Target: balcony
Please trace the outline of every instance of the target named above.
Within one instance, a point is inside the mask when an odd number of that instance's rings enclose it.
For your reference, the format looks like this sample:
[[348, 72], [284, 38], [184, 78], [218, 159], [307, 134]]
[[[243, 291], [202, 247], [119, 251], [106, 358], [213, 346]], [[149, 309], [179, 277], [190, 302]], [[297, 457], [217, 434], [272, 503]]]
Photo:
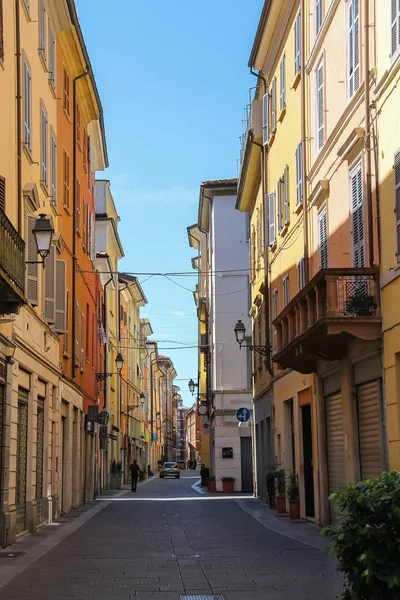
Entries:
[[263, 128], [262, 125], [262, 99], [255, 99], [251, 94], [249, 103], [246, 108], [243, 123], [243, 132], [240, 138], [241, 142], [240, 161], [240, 171], [238, 185], [238, 193], [237, 208], [242, 211], [248, 210], [252, 197], [254, 182], [257, 177], [260, 170], [260, 147], [262, 143]]
[[25, 243], [13, 226], [7, 217], [4, 212], [0, 212], [0, 314], [18, 313], [20, 306], [26, 302], [24, 294], [25, 288]]
[[373, 340], [381, 338], [381, 313], [379, 287], [379, 268], [349, 268], [347, 269], [323, 269], [298, 293], [272, 323], [275, 328], [273, 354], [273, 360], [283, 369], [290, 368], [303, 373], [316, 372], [318, 360], [334, 361], [342, 358], [346, 352], [346, 343], [350, 337], [366, 340]]

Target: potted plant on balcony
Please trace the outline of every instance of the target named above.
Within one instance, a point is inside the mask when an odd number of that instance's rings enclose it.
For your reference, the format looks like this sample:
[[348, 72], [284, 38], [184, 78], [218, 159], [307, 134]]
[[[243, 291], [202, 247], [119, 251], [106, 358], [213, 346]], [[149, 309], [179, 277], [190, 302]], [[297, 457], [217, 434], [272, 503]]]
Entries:
[[114, 458], [111, 465], [110, 476], [110, 489], [114, 490], [119, 489], [121, 488], [122, 470], [122, 463], [120, 462], [117, 463]]
[[283, 468], [277, 472], [276, 477], [276, 482], [277, 494], [276, 498], [277, 506], [277, 510], [279, 514], [286, 514], [286, 497], [285, 472]]
[[345, 309], [347, 314], [354, 316], [370, 316], [375, 314], [377, 306], [376, 305], [375, 297], [369, 294], [368, 294], [366, 290], [360, 287], [360, 289], [357, 289], [351, 296], [347, 298], [345, 305]]
[[233, 493], [234, 491], [234, 486], [235, 478], [231, 477], [222, 477], [223, 491], [223, 493]]
[[211, 475], [211, 476], [208, 477], [208, 492], [216, 492], [216, 477]]
[[291, 519], [300, 519], [300, 511], [299, 488], [299, 483], [297, 471], [293, 470], [288, 473], [287, 477], [287, 481], [286, 485], [289, 498], [289, 514]]
[[207, 487], [208, 480], [209, 474], [209, 468], [204, 466], [202, 466], [200, 470], [201, 482], [201, 486], [206, 487]]

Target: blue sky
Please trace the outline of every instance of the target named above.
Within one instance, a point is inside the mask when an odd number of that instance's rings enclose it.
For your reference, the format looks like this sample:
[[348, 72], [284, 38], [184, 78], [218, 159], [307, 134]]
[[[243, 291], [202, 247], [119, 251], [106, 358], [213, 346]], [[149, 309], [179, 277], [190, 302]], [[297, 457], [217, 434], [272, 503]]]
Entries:
[[[191, 270], [190, 260], [194, 252], [188, 245], [186, 227], [197, 221], [199, 186], [203, 180], [236, 177], [244, 105], [248, 102], [248, 91], [255, 83], [255, 78], [249, 74], [247, 63], [264, 0], [145, 0], [116, 0], [110, 5], [109, 0], [76, 0], [79, 17], [99, 89], [104, 111], [110, 167], [100, 176], [110, 178], [112, 191], [121, 219], [119, 229], [125, 253], [120, 270], [137, 273], [170, 272], [186, 272]], [[175, 284], [162, 277], [138, 275], [149, 302], [142, 315], [149, 317], [161, 352], [170, 356], [175, 365], [185, 405], [193, 403], [187, 388], [187, 379], [197, 377], [197, 350], [183, 347], [197, 344], [197, 322], [192, 293], [176, 284], [192, 290], [197, 281], [195, 276], [174, 277]]]

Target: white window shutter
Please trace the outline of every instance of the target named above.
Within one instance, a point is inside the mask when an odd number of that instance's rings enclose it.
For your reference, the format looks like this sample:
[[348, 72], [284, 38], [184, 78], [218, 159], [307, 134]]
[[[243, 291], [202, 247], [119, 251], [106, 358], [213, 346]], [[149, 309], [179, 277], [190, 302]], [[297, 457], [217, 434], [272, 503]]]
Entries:
[[276, 99], [276, 78], [274, 77], [272, 82], [271, 91], [271, 96], [272, 118], [272, 122], [271, 124], [272, 132], [275, 133], [277, 128], [277, 120]]
[[56, 261], [56, 280], [55, 303], [55, 332], [65, 334], [67, 330], [67, 303], [66, 280], [66, 261], [58, 259]]
[[275, 192], [269, 193], [269, 212], [268, 216], [269, 228], [269, 245], [273, 245], [276, 240], [276, 226], [275, 219], [276, 207], [276, 203]]
[[324, 106], [324, 63], [322, 60], [316, 71], [316, 97], [317, 119], [317, 149], [318, 151], [323, 147], [325, 139]]
[[284, 205], [284, 221], [285, 225], [288, 225], [290, 221], [289, 204], [289, 195], [288, 182], [289, 184], [288, 175], [288, 166], [285, 166], [283, 179], [283, 183]]
[[321, 27], [322, 23], [322, 0], [315, 0], [315, 35], [317, 36]]
[[302, 148], [302, 142], [296, 147], [296, 205], [299, 206], [303, 200], [303, 192], [302, 171], [303, 167]]
[[284, 307], [286, 307], [289, 303], [290, 299], [289, 282], [289, 277], [288, 275], [284, 277], [283, 282], [283, 287], [284, 303]]
[[285, 86], [286, 84], [286, 58], [285, 54], [284, 54], [281, 60], [280, 67], [280, 111], [281, 111], [285, 108], [286, 104]]
[[277, 183], [277, 194], [278, 216], [278, 230], [279, 234], [282, 231], [283, 227], [282, 203], [282, 187], [283, 187], [281, 178], [279, 179]]
[[328, 267], [328, 243], [327, 220], [327, 212], [325, 207], [321, 212], [318, 217], [318, 225], [319, 247], [319, 266], [322, 270]]
[[391, 47], [392, 57], [395, 53], [400, 45], [400, 4], [398, 0], [391, 0]]
[[303, 257], [298, 261], [297, 265], [298, 269], [298, 276], [299, 290], [303, 289], [305, 285], [305, 264], [304, 257]]
[[360, 83], [360, 33], [359, 29], [360, 25], [359, 14], [359, 0], [350, 0], [348, 4], [348, 87], [349, 97], [352, 97], [359, 87]]
[[301, 13], [299, 13], [296, 19], [294, 28], [295, 46], [295, 59], [294, 63], [295, 69], [295, 76], [300, 71], [301, 67], [300, 53], [301, 37]]
[[56, 250], [54, 245], [52, 244], [49, 255], [45, 258], [44, 281], [44, 317], [47, 323], [54, 324], [55, 320], [55, 306], [56, 284]]
[[351, 210], [352, 241], [353, 249], [353, 267], [365, 267], [365, 251], [364, 228], [364, 211], [363, 192], [362, 167], [360, 163], [350, 175]]
[[[37, 306], [39, 302], [38, 295], [38, 264], [26, 264], [26, 295], [28, 302], [34, 306]], [[37, 246], [34, 235], [32, 232], [36, 222], [36, 217], [28, 214], [26, 222], [26, 261], [34, 262], [38, 260]]]
[[250, 243], [250, 275], [252, 281], [254, 279], [255, 265], [255, 228], [253, 224], [252, 226], [251, 238]]
[[270, 107], [270, 96], [268, 92], [264, 95], [263, 100], [263, 143], [266, 144], [268, 143], [270, 135], [270, 123], [269, 119]]
[[394, 163], [395, 169], [395, 204], [396, 224], [397, 246], [397, 259], [400, 264], [400, 151], [396, 153]]

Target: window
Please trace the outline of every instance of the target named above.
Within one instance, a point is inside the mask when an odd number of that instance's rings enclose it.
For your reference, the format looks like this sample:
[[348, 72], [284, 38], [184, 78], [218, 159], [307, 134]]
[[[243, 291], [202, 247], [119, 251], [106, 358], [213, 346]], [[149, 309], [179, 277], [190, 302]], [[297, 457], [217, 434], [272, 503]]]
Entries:
[[348, 38], [348, 94], [350, 99], [360, 86], [360, 50], [359, 46], [360, 42], [359, 25], [359, 0], [349, 0], [347, 6], [347, 10], [348, 30], [347, 34]]
[[280, 65], [280, 111], [282, 111], [286, 106], [286, 57], [287, 56], [283, 55]]
[[288, 170], [288, 166], [285, 166], [283, 178], [283, 194], [284, 198], [283, 203], [284, 201], [284, 223], [286, 226], [289, 225], [290, 220], [289, 203], [289, 187]]
[[365, 267], [364, 227], [364, 211], [363, 192], [362, 169], [361, 162], [350, 174], [350, 191], [351, 213], [351, 233], [353, 252], [353, 267]]
[[44, 108], [42, 108], [41, 113], [41, 181], [47, 188], [48, 180], [48, 123], [47, 114]]
[[5, 207], [6, 189], [6, 182], [4, 177], [0, 176], [0, 212], [5, 212]]
[[395, 184], [395, 203], [396, 225], [397, 252], [397, 260], [400, 264], [400, 151], [398, 151], [395, 156], [394, 162]]
[[283, 224], [283, 208], [282, 204], [283, 200], [282, 187], [283, 189], [283, 183], [282, 179], [279, 179], [277, 183], [277, 188], [278, 220], [278, 234], [279, 232], [280, 234], [283, 229], [284, 225]]
[[283, 297], [284, 307], [286, 307], [289, 303], [290, 299], [289, 282], [289, 277], [290, 276], [286, 275], [283, 280]]
[[46, 14], [46, 9], [43, 0], [39, 0], [39, 51], [44, 59], [46, 61], [46, 19], [47, 21]]
[[274, 290], [273, 295], [273, 317], [274, 319], [278, 316], [279, 312], [278, 292], [278, 290]]
[[51, 135], [51, 198], [53, 203], [57, 204], [57, 149], [56, 140], [53, 132]]
[[56, 71], [55, 60], [55, 40], [54, 35], [50, 27], [49, 28], [49, 80], [53, 87], [54, 89], [55, 85], [55, 75]]
[[69, 181], [70, 183], [70, 160], [67, 154], [64, 149], [63, 154], [63, 203], [65, 207], [69, 208], [70, 204], [69, 191], [70, 193]]
[[82, 148], [83, 156], [83, 161], [85, 168], [87, 165], [87, 135], [85, 130], [84, 129], [83, 136], [83, 150]]
[[270, 96], [268, 91], [263, 98], [263, 143], [267, 145], [270, 137]]
[[276, 241], [276, 230], [275, 221], [276, 205], [276, 201], [275, 192], [271, 192], [268, 197], [268, 217], [269, 239], [269, 245], [272, 246]]
[[316, 118], [317, 136], [316, 134], [317, 142], [317, 151], [321, 150], [324, 144], [325, 138], [325, 126], [324, 119], [325, 115], [324, 108], [324, 63], [322, 59], [316, 70]]
[[276, 77], [272, 80], [271, 91], [271, 110], [272, 116], [271, 123], [272, 133], [275, 133], [277, 128], [277, 121], [276, 100]]
[[296, 18], [294, 29], [295, 44], [294, 53], [294, 70], [295, 76], [300, 72], [301, 66], [300, 54], [301, 38], [301, 13], [299, 13]]
[[65, 330], [63, 344], [63, 353], [66, 355], [70, 354], [69, 353], [69, 325], [68, 321], [69, 317], [69, 293], [70, 292], [66, 291], [65, 298]]
[[83, 312], [81, 314], [81, 332], [80, 330], [81, 336], [80, 359], [80, 369], [83, 373], [85, 357], [84, 351], [85, 343], [85, 316]]
[[305, 275], [305, 262], [304, 257], [301, 257], [297, 264], [298, 272], [298, 276], [299, 290], [302, 290], [305, 286], [306, 282]]
[[318, 215], [318, 228], [319, 250], [319, 268], [323, 269], [328, 267], [328, 244], [327, 221], [327, 211], [325, 207]]
[[52, 244], [49, 255], [45, 258], [44, 281], [44, 290], [45, 294], [44, 309], [44, 316], [47, 323], [55, 324], [55, 305], [56, 283], [56, 248]]
[[80, 143], [81, 134], [80, 123], [80, 109], [78, 103], [76, 106], [76, 139], [77, 143]]
[[90, 338], [91, 340], [90, 331], [90, 309], [88, 303], [86, 306], [86, 330], [85, 351], [85, 355], [86, 361], [89, 361], [90, 345]]
[[68, 116], [70, 112], [70, 80], [66, 71], [64, 67], [63, 80], [63, 108], [65, 112], [66, 112]]
[[35, 237], [33, 233], [33, 229], [36, 223], [36, 217], [32, 215], [27, 215], [26, 220], [26, 244], [25, 248], [26, 252], [26, 261], [30, 261], [26, 266], [26, 278], [25, 291], [28, 302], [34, 306], [38, 306], [38, 296], [39, 292], [38, 277], [37, 251], [37, 247]]
[[400, 2], [397, 0], [392, 0], [391, 5], [391, 46], [392, 56], [394, 56], [398, 51], [400, 47]]
[[253, 224], [252, 227], [251, 239], [250, 250], [250, 276], [251, 280], [253, 280], [255, 275], [255, 256], [256, 234], [255, 227]]
[[88, 207], [84, 195], [82, 198], [82, 206], [83, 210], [82, 223], [83, 227], [82, 228], [82, 234], [83, 242], [82, 240], [83, 247], [87, 252], [87, 237], [88, 225], [87, 221], [88, 217]]
[[24, 61], [24, 143], [29, 150], [31, 150], [32, 141], [31, 138], [31, 75], [30, 70], [26, 61]]
[[81, 231], [81, 188], [79, 180], [77, 178], [76, 183], [76, 231], [79, 235]]
[[315, 36], [317, 37], [322, 24], [322, 16], [323, 8], [322, 4], [323, 0], [315, 0]]
[[0, 61], [4, 63], [4, 40], [3, 21], [3, 0], [0, 0]]
[[302, 143], [300, 142], [296, 149], [296, 206], [298, 206], [302, 203], [303, 199], [303, 182], [302, 178], [303, 166]]

